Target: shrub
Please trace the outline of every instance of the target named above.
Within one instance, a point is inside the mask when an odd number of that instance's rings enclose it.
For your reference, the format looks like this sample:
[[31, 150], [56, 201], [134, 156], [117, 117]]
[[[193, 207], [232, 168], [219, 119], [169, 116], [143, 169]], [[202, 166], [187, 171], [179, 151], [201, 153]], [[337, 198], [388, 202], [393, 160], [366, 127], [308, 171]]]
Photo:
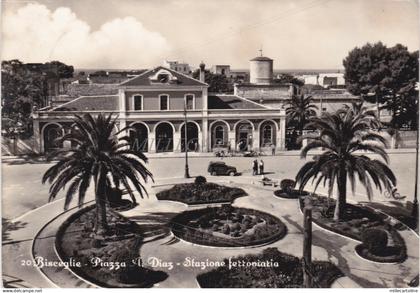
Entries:
[[241, 228], [240, 224], [238, 223], [236, 223], [232, 225], [231, 229], [234, 230], [240, 230]]
[[116, 188], [109, 188], [107, 194], [108, 200], [112, 203], [117, 203], [121, 202], [122, 198], [122, 191], [120, 189]]
[[228, 224], [225, 224], [222, 229], [222, 233], [226, 234], [227, 236], [230, 232], [230, 228]]
[[205, 184], [207, 181], [205, 177], [203, 176], [197, 176], [195, 179], [195, 184], [200, 185]]
[[382, 229], [372, 228], [368, 229], [367, 229], [362, 232], [362, 240], [363, 244], [371, 253], [376, 254], [380, 254], [381, 252], [382, 251], [386, 249], [388, 240], [388, 235], [386, 231]]
[[91, 244], [93, 248], [101, 248], [102, 246], [102, 241], [100, 239], [94, 238], [96, 239], [92, 239], [92, 243]]
[[239, 237], [240, 236], [240, 232], [239, 231], [236, 231], [232, 232], [231, 236], [235, 237]]
[[232, 211], [233, 213], [234, 207], [233, 209], [232, 205], [228, 204], [223, 204], [221, 208], [221, 211], [225, 213], [230, 214]]
[[294, 180], [290, 179], [285, 179], [281, 181], [280, 186], [281, 190], [285, 191], [286, 192], [291, 192], [295, 185], [296, 184]]

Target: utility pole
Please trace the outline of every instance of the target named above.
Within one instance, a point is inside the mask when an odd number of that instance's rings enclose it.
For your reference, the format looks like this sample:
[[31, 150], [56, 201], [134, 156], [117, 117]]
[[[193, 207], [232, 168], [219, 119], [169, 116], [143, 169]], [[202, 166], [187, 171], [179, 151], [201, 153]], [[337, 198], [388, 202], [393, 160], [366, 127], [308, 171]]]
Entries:
[[186, 102], [185, 100], [184, 107], [184, 141], [185, 159], [185, 169], [184, 178], [190, 178], [189, 172], [188, 159], [188, 145], [187, 140], [188, 139], [187, 132], [187, 109]]
[[312, 230], [312, 207], [304, 207], [304, 231], [303, 254], [303, 284], [305, 288], [312, 288], [312, 275], [311, 270], [312, 266], [311, 262]]

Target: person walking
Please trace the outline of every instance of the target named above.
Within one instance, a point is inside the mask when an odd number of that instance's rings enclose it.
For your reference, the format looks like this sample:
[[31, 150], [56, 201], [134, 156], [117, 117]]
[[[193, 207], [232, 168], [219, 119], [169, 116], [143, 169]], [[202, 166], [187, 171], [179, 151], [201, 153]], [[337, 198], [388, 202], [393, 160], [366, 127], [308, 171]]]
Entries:
[[261, 159], [259, 163], [259, 174], [264, 175], [264, 163], [262, 159]]
[[271, 144], [271, 149], [273, 157], [275, 154], [275, 145], [273, 144]]
[[252, 171], [253, 169], [253, 176], [258, 175], [258, 163], [256, 159], [253, 161]]

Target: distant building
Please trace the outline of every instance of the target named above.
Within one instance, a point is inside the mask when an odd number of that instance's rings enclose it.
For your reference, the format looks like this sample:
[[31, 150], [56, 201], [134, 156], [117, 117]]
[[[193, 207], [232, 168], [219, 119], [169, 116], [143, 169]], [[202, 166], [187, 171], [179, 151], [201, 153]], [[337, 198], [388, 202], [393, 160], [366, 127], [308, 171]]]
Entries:
[[218, 74], [226, 76], [226, 77], [230, 77], [230, 65], [213, 65], [211, 68], [210, 72], [214, 74]]
[[297, 75], [296, 77], [302, 80], [307, 85], [319, 85], [325, 88], [330, 88], [341, 87], [345, 86], [344, 73], [312, 73], [314, 74], [309, 74]]
[[344, 105], [351, 106], [351, 104], [356, 102], [360, 102], [360, 98], [351, 94], [347, 91], [342, 89], [326, 89], [324, 90], [313, 90], [310, 94], [313, 98], [313, 102], [318, 108], [317, 113], [320, 114], [323, 112], [334, 112], [338, 110], [344, 106]]
[[[330, 90], [327, 89], [339, 87], [344, 84], [343, 73], [320, 73], [297, 75], [295, 76], [305, 81], [305, 91], [301, 91], [299, 87], [290, 83], [276, 83], [273, 77], [273, 59], [261, 55], [250, 60], [250, 82], [247, 83], [235, 84], [234, 89], [234, 94], [264, 105], [275, 108], [283, 108], [289, 99], [294, 95], [302, 93], [312, 95], [315, 102], [319, 104], [319, 111], [333, 111], [342, 107], [344, 104], [349, 105], [353, 102], [360, 99], [352, 95], [344, 89]], [[306, 91], [311, 87], [317, 88], [317, 90]]]
[[166, 60], [163, 62], [163, 66], [172, 70], [174, 70], [178, 72], [184, 74], [189, 75], [193, 72], [192, 71], [188, 63], [180, 63], [177, 61], [170, 61]]
[[261, 55], [250, 60], [250, 67], [249, 82], [239, 83], [234, 85], [234, 94], [261, 104], [276, 108], [281, 108], [287, 99], [290, 99], [292, 95], [297, 92], [297, 88], [292, 84], [284, 84], [274, 83], [273, 74], [273, 59]]

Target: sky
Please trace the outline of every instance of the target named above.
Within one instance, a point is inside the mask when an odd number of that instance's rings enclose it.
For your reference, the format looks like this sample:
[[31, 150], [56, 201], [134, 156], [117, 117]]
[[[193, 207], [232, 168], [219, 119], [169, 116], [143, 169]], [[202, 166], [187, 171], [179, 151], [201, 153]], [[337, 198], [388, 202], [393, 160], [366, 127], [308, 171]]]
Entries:
[[202, 61], [209, 66], [217, 64], [230, 64], [232, 68], [248, 68], [250, 59], [258, 55], [261, 48], [264, 55], [274, 59], [274, 69], [342, 69], [342, 61], [351, 49], [362, 46], [368, 42], [373, 43], [381, 41], [389, 47], [401, 42], [411, 51], [419, 50], [419, 5], [417, 0], [227, 0], [43, 0], [36, 1], [16, 0], [3, 0], [1, 6], [1, 60], [18, 59], [24, 62], [42, 62], [57, 60], [73, 65], [77, 68], [131, 69], [148, 68], [162, 64], [163, 60], [175, 60], [197, 66]]

